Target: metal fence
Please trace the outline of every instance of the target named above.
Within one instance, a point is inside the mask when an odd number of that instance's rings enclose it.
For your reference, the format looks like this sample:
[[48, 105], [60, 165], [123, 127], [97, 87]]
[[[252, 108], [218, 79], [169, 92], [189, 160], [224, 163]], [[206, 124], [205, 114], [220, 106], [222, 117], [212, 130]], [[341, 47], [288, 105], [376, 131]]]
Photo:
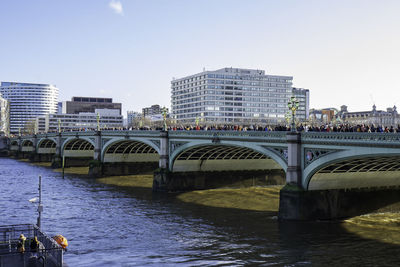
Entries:
[[[30, 241], [36, 236], [40, 244], [39, 248], [36, 256], [46, 263], [45, 266], [62, 266], [63, 262], [63, 250], [60, 245], [55, 242], [54, 239], [41, 232], [35, 225], [27, 224], [23, 224], [19, 225], [14, 225], [0, 226], [0, 266], [14, 266], [9, 264], [17, 263], [20, 264], [15, 266], [25, 266], [20, 263], [26, 263], [33, 254], [30, 250]], [[25, 246], [25, 253], [18, 252], [17, 245], [21, 233], [26, 237]]]

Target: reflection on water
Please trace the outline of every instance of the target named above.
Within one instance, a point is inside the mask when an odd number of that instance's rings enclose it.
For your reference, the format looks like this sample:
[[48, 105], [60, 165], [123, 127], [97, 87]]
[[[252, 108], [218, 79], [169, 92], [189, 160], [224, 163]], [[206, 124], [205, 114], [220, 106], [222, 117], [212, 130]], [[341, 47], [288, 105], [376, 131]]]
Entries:
[[[129, 187], [129, 180], [123, 178], [118, 186], [113, 179], [94, 180], [79, 178], [75, 175], [67, 174], [63, 180], [61, 174], [46, 168], [12, 160], [0, 158], [0, 224], [34, 223], [36, 219], [35, 207], [27, 201], [37, 193], [37, 177], [40, 173], [43, 177], [43, 192], [44, 210], [43, 229], [51, 235], [61, 233], [69, 239], [69, 250], [65, 255], [65, 260], [69, 266], [173, 266], [177, 265], [188, 266], [198, 265], [205, 266], [241, 266], [245, 265], [306, 266], [342, 265], [347, 266], [397, 266], [400, 249], [398, 221], [400, 217], [398, 213], [387, 213], [357, 217], [343, 222], [327, 222], [307, 223], [293, 222], [279, 223], [276, 219], [276, 210], [263, 211], [244, 209], [250, 202], [234, 208], [227, 208], [223, 190], [204, 193], [211, 202], [205, 202], [200, 205], [182, 201], [179, 195], [153, 195], [147, 184], [135, 188]], [[233, 197], [244, 194], [226, 190], [225, 196]], [[206, 206], [218, 199], [223, 205]], [[272, 193], [270, 202], [277, 198]], [[268, 193], [263, 196], [268, 202]]]

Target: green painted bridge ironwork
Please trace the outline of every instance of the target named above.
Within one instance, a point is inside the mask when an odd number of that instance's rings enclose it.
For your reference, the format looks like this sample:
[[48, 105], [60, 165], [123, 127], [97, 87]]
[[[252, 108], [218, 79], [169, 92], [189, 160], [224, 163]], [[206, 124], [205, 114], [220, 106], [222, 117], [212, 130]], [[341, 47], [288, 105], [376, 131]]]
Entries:
[[306, 190], [352, 188], [400, 185], [400, 133], [346, 133], [308, 132], [297, 133], [252, 131], [171, 131], [167, 132], [153, 131], [106, 131], [52, 133], [22, 136], [10, 138], [9, 149], [14, 152], [51, 155], [55, 157], [80, 158], [89, 158], [105, 163], [158, 162], [159, 167], [167, 169], [171, 172], [236, 170], [281, 169], [286, 173], [286, 183], [295, 184]]

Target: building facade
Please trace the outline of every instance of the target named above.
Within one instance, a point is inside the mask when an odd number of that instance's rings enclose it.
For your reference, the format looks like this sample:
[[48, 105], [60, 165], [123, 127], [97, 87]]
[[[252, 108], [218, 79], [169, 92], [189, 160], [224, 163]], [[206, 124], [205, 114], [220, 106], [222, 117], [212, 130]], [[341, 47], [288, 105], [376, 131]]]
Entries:
[[337, 116], [341, 122], [346, 123], [353, 125], [362, 125], [360, 124], [370, 125], [374, 124], [376, 126], [396, 126], [400, 124], [400, 117], [397, 111], [397, 107], [389, 108], [385, 111], [381, 110], [377, 110], [374, 104], [371, 111], [367, 111], [349, 112], [346, 105], [342, 105], [340, 111]]
[[335, 108], [326, 108], [322, 109], [310, 109], [309, 114], [309, 120], [310, 124], [315, 125], [328, 124], [337, 122], [336, 119], [336, 115], [339, 111]]
[[96, 109], [111, 109], [115, 110], [115, 109], [119, 110], [119, 114], [121, 115], [122, 103], [113, 103], [112, 98], [85, 97], [72, 97], [71, 101], [64, 101], [62, 104], [62, 114], [78, 114], [82, 112], [94, 113]]
[[301, 122], [306, 121], [309, 117], [309, 89], [299, 88], [292, 87], [292, 95], [296, 97], [296, 98], [299, 102], [299, 106], [297, 111], [296, 112], [296, 119], [297, 119]]
[[30, 126], [34, 127], [34, 122], [38, 116], [43, 116], [47, 114], [57, 113], [57, 106], [59, 90], [56, 86], [49, 84], [22, 83], [16, 82], [2, 82], [0, 88], [0, 92], [3, 98], [9, 101], [10, 111], [9, 122], [10, 120], [10, 133], [15, 134], [21, 132], [31, 132]]
[[10, 133], [10, 129], [9, 120], [10, 110], [9, 101], [1, 97], [0, 98], [0, 134], [8, 136]]
[[161, 109], [160, 105], [156, 104], [157, 105], [153, 105], [150, 107], [146, 107], [142, 109], [142, 116], [145, 117], [151, 117], [153, 116], [162, 114], [162, 107]]
[[142, 116], [142, 114], [138, 112], [132, 111], [127, 111], [127, 126], [129, 127], [134, 126], [136, 120], [140, 120]]
[[287, 103], [290, 98], [294, 93], [301, 97], [300, 102], [301, 109], [298, 114], [302, 116], [301, 120], [305, 120], [308, 113], [308, 104], [309, 92], [305, 89], [292, 89], [292, 77], [288, 76], [266, 75], [264, 70], [229, 68], [224, 68], [214, 71], [204, 71], [200, 73], [177, 79], [171, 80], [171, 119], [177, 123], [194, 123], [198, 121], [203, 124], [218, 124], [235, 123], [239, 124], [262, 123], [268, 123], [273, 124], [285, 122], [285, 116], [288, 112]]
[[82, 112], [78, 114], [48, 114], [44, 116], [36, 118], [36, 133], [42, 133], [64, 131], [91, 130], [96, 130], [98, 125], [102, 129], [119, 128], [123, 127], [123, 116], [118, 113], [121, 112], [117, 109], [112, 110], [110, 109], [96, 109], [94, 113], [88, 113]]

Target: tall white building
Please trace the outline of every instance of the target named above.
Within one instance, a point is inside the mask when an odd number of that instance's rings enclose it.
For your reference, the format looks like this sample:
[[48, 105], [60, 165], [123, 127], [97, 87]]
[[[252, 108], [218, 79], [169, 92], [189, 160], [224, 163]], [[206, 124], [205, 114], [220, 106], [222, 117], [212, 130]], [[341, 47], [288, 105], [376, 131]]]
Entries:
[[1, 95], [10, 102], [10, 133], [14, 134], [20, 131], [23, 132], [32, 129], [27, 129], [31, 123], [33, 126], [37, 116], [44, 116], [42, 115], [57, 113], [57, 108], [59, 89], [53, 85], [49, 84], [21, 83], [16, 82], [1, 82], [0, 91]]
[[[197, 121], [208, 124], [219, 123], [238, 123], [242, 124], [251, 123], [284, 123], [286, 114], [288, 110], [287, 103], [289, 99], [294, 93], [294, 89], [292, 89], [292, 76], [266, 75], [264, 70], [232, 68], [225, 68], [214, 71], [204, 71], [200, 73], [177, 79], [171, 80], [171, 113], [172, 119], [179, 123], [193, 123]], [[306, 113], [303, 118], [306, 119]]]

